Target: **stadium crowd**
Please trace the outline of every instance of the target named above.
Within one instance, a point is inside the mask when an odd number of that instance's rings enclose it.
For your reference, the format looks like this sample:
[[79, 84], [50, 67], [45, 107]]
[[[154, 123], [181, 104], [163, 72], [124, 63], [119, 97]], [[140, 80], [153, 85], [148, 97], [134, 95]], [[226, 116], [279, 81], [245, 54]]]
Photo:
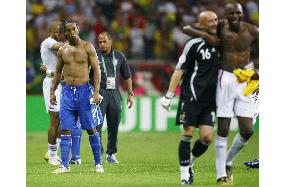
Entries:
[[[33, 80], [34, 75], [39, 73], [38, 68], [41, 62], [40, 53], [40, 43], [47, 37], [50, 24], [55, 20], [63, 20], [72, 19], [78, 22], [80, 29], [80, 37], [85, 40], [91, 42], [96, 46], [97, 40], [97, 36], [103, 31], [107, 31], [111, 33], [114, 40], [114, 47], [124, 53], [127, 59], [164, 59], [169, 61], [175, 63], [189, 37], [182, 33], [181, 27], [185, 25], [196, 23], [200, 12], [206, 10], [211, 10], [217, 13], [220, 19], [224, 16], [224, 6], [229, 0], [26, 0], [26, 52], [27, 74], [27, 84]], [[243, 7], [245, 16], [244, 20], [258, 26], [258, 19], [259, 13], [258, 0], [239, 0]], [[137, 80], [134, 77], [134, 84], [139, 85], [139, 74]]]

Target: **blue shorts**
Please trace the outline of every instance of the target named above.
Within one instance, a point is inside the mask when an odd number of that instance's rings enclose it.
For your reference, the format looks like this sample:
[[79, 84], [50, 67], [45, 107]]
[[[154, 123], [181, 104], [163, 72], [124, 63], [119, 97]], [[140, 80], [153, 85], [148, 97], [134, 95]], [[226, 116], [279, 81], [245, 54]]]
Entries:
[[64, 130], [71, 130], [77, 127], [77, 120], [79, 116], [80, 118], [81, 128], [85, 130], [91, 130], [95, 128], [99, 123], [99, 113], [101, 116], [101, 112], [96, 109], [96, 105], [90, 105], [90, 99], [93, 94], [93, 87], [89, 84], [84, 84], [79, 86], [75, 86], [63, 85], [62, 92], [60, 104], [60, 111], [59, 113], [61, 129]]

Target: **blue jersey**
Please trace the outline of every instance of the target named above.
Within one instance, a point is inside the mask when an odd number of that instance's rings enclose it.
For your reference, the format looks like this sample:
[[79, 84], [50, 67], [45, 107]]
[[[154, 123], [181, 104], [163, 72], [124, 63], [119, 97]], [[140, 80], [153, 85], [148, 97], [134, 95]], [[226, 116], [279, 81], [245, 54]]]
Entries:
[[60, 121], [61, 129], [66, 130], [71, 130], [76, 127], [76, 123], [79, 116], [80, 118], [81, 128], [85, 130], [90, 130], [94, 129], [97, 125], [102, 123], [101, 121], [103, 120], [100, 109], [95, 105], [90, 104], [90, 99], [93, 94], [93, 87], [89, 84], [82, 84], [84, 85], [74, 86], [64, 85], [62, 89], [61, 102], [60, 111], [59, 116], [60, 114]]

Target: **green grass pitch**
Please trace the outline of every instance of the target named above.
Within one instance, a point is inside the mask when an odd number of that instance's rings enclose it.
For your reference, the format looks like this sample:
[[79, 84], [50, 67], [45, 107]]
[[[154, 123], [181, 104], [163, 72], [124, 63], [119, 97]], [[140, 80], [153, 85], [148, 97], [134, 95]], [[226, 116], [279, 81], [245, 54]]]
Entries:
[[[180, 133], [176, 132], [145, 132], [119, 133], [119, 137], [117, 158], [119, 159], [120, 163], [116, 165], [107, 164], [105, 160], [105, 153], [103, 156], [103, 165], [106, 173], [100, 174], [95, 173], [93, 165], [93, 159], [86, 132], [83, 132], [81, 152], [82, 165], [71, 166], [71, 172], [57, 175], [50, 173], [57, 167], [48, 164], [42, 159], [47, 150], [47, 132], [28, 132], [26, 142], [27, 144], [26, 149], [26, 177], [27, 187], [88, 187], [86, 186], [105, 187], [171, 187], [180, 186], [180, 179], [177, 150], [179, 141]], [[259, 157], [259, 148], [258, 133], [256, 132], [247, 145], [238, 156], [233, 163], [234, 186], [246, 187], [252, 187], [259, 186], [259, 170], [247, 169], [243, 164], [243, 162], [252, 160]], [[195, 165], [195, 180], [193, 186], [199, 187], [216, 186], [215, 161], [214, 141], [210, 146], [206, 153], [196, 160]], [[103, 142], [105, 148], [106, 146], [106, 131], [103, 134]], [[229, 144], [231, 142], [235, 132], [230, 132]], [[196, 140], [197, 136], [195, 136], [194, 141]], [[198, 131], [194, 134], [198, 135]]]

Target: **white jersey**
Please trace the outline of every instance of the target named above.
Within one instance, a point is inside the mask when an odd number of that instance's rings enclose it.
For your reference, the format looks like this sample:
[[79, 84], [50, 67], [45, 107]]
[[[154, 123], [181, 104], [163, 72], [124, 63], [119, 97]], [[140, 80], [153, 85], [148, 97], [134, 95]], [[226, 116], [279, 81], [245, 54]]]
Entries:
[[51, 48], [53, 45], [54, 44], [58, 42], [50, 37], [47, 37], [41, 44], [41, 50], [40, 48], [41, 58], [44, 66], [51, 70], [53, 73], [56, 69], [56, 61], [57, 63], [56, 51], [53, 51]]

